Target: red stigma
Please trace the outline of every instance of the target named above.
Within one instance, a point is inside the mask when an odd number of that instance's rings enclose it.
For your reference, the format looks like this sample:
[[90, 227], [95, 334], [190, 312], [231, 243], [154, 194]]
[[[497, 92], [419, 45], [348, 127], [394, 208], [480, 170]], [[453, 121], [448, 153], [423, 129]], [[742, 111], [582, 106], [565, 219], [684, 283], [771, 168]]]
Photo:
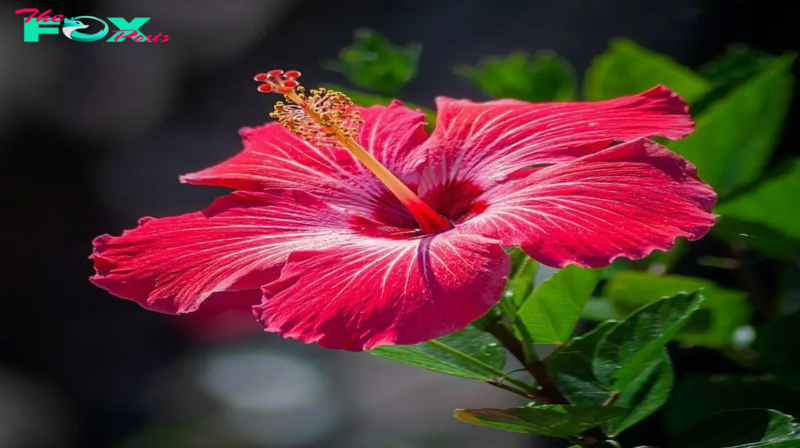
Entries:
[[254, 76], [255, 81], [265, 83], [257, 87], [258, 91], [263, 93], [272, 92], [276, 92], [285, 94], [291, 92], [294, 88], [299, 86], [301, 84], [295, 80], [301, 76], [301, 72], [294, 70], [284, 72], [283, 70], [272, 70], [266, 73], [259, 73]]

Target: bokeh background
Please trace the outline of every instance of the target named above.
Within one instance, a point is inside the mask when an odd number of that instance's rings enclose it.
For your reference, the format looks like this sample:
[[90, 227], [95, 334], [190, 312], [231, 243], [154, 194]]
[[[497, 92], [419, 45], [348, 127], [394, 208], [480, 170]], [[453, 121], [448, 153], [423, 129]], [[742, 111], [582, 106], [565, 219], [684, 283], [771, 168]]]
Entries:
[[[624, 36], [694, 68], [738, 41], [773, 54], [800, 50], [799, 6], [777, 0], [403, 0], [347, 1], [295, 0], [125, 0], [51, 1], [43, 3], [5, 1], [0, 9], [0, 287], [0, 448], [374, 448], [463, 448], [544, 446], [523, 436], [464, 425], [450, 417], [452, 408], [471, 406], [489, 407], [521, 404], [515, 397], [476, 382], [421, 371], [368, 355], [333, 352], [263, 334], [246, 310], [188, 317], [165, 316], [143, 310], [88, 284], [90, 240], [99, 233], [118, 233], [146, 215], [161, 216], [198, 210], [224, 190], [178, 184], [177, 175], [200, 169], [234, 154], [240, 147], [237, 129], [266, 121], [273, 100], [255, 92], [252, 74], [274, 68], [301, 70], [307, 86], [327, 81], [347, 85], [347, 80], [319, 65], [349, 43], [356, 28], [371, 27], [398, 43], [420, 42], [423, 46], [418, 77], [404, 89], [406, 99], [430, 107], [436, 95], [486, 99], [477, 88], [454, 75], [453, 67], [515, 50], [554, 49], [582, 73], [613, 37]], [[141, 30], [171, 35], [167, 43], [77, 43], [57, 35], [44, 35], [39, 43], [22, 43], [23, 17], [13, 11], [33, 7], [55, 14], [152, 18]], [[800, 153], [800, 108], [796, 97], [773, 164]], [[716, 369], [725, 362], [703, 352], [689, 353], [691, 369]]]

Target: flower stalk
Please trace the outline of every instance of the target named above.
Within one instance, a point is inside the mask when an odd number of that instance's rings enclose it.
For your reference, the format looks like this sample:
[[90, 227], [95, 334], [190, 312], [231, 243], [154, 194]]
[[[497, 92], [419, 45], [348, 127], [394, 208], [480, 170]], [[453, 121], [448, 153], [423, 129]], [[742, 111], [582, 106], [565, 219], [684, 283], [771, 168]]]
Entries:
[[[536, 356], [532, 343], [527, 349], [520, 340], [515, 337], [512, 331], [499, 320], [486, 326], [486, 331], [495, 336], [498, 340], [525, 368], [536, 382], [536, 389], [534, 393], [534, 398], [548, 404], [557, 404], [570, 405], [569, 401], [561, 392], [552, 377], [547, 370], [545, 364]], [[613, 441], [599, 428], [591, 428], [577, 436], [573, 442], [586, 447], [602, 447], [604, 443]]]

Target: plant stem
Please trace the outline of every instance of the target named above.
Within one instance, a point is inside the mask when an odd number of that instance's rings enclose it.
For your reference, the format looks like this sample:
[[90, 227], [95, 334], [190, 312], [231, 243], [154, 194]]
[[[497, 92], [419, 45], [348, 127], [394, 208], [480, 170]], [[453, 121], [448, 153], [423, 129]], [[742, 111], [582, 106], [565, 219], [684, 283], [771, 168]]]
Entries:
[[609, 397], [601, 404], [604, 406], [608, 406], [612, 404], [618, 398], [619, 394], [620, 393], [615, 391], [611, 393]]
[[[534, 350], [533, 339], [525, 326], [521, 323], [517, 317], [517, 310], [503, 300], [500, 301], [502, 312], [508, 320], [511, 328], [513, 328], [521, 337], [525, 344], [520, 344], [520, 345], [525, 361], [523, 365], [537, 360], [538, 356]], [[513, 331], [510, 336], [516, 341]], [[502, 323], [498, 320], [495, 324], [502, 325]]]
[[485, 382], [488, 384], [499, 388], [516, 394], [532, 400], [536, 398], [534, 394], [525, 390], [519, 389], [513, 386], [503, 383], [501, 379], [491, 380]]
[[[570, 405], [569, 401], [561, 392], [547, 370], [545, 365], [535, 354], [532, 346], [527, 352], [522, 344], [507, 327], [499, 322], [487, 326], [486, 331], [494, 335], [498, 340], [511, 354], [517, 358], [536, 381], [537, 385], [535, 394], [536, 398], [547, 404], [561, 404]], [[610, 438], [599, 428], [592, 428], [585, 431], [577, 437], [577, 442], [584, 446], [600, 446]]]
[[550, 376], [542, 362], [538, 358], [532, 361], [527, 361], [525, 351], [520, 341], [501, 323], [496, 323], [487, 327], [487, 331], [495, 336], [500, 342], [511, 354], [517, 358], [537, 382], [537, 398], [548, 404], [569, 404], [568, 400], [561, 393]]

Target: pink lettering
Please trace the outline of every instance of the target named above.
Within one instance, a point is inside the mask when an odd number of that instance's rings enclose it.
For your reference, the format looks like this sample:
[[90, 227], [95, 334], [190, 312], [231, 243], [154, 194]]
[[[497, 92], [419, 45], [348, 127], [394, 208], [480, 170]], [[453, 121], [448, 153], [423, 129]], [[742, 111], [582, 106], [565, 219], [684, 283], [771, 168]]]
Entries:
[[[133, 37], [138, 35], [138, 31], [136, 30], [118, 30], [114, 32], [116, 33], [113, 37], [115, 42], [119, 42], [124, 39], [127, 38], [133, 38]], [[124, 34], [124, 33], [128, 33], [129, 34]]]
[[115, 30], [113, 38], [115, 42], [120, 42], [124, 40], [129, 38], [136, 42], [165, 42], [169, 39], [169, 35], [163, 35], [159, 32], [156, 36], [140, 34], [138, 30]]
[[36, 16], [39, 12], [39, 10], [35, 8], [25, 8], [23, 9], [19, 9], [15, 11], [15, 14], [22, 14], [30, 12], [32, 13], [31, 15], [25, 18], [24, 22], [27, 23]]
[[53, 11], [51, 10], [53, 9], [48, 9], [40, 14], [37, 18], [37, 19], [42, 21], [45, 22], [49, 22], [51, 21], [51, 17], [47, 14]]
[[31, 13], [30, 16], [26, 17], [24, 21], [26, 23], [33, 19], [38, 20], [43, 22], [60, 23], [63, 19], [63, 15], [58, 14], [52, 17], [48, 15], [53, 9], [48, 9], [40, 14], [38, 9], [34, 8], [23, 8], [15, 11], [16, 15], [17, 14]]

